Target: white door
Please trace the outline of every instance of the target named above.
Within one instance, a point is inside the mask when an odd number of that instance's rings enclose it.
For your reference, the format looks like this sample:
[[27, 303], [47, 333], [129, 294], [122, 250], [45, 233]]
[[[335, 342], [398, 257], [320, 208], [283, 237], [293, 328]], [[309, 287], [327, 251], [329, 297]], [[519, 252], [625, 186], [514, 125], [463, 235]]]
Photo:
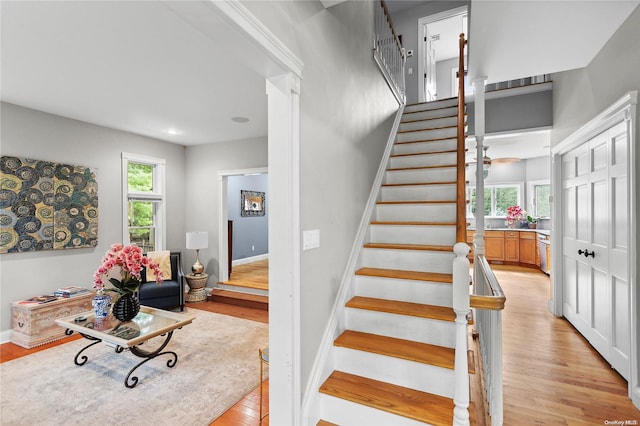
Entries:
[[435, 51], [432, 38], [427, 24], [423, 26], [424, 38], [424, 75], [425, 101], [427, 102], [432, 101], [437, 99], [436, 84], [436, 64]]
[[564, 285], [563, 314], [587, 339], [598, 352], [628, 381], [630, 372], [630, 308], [629, 269], [627, 260], [629, 220], [627, 212], [629, 192], [627, 165], [628, 148], [627, 123], [621, 122], [562, 156], [563, 206], [563, 278]]

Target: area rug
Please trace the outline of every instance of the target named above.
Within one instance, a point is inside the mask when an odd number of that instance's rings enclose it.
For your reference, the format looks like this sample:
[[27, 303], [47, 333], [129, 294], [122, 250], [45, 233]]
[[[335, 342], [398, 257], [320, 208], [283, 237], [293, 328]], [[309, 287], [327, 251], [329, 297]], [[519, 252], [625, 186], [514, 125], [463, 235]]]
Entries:
[[178, 355], [178, 363], [172, 368], [167, 367], [168, 356], [161, 356], [147, 362], [133, 373], [140, 378], [135, 388], [125, 388], [124, 380], [130, 368], [142, 360], [127, 352], [116, 354], [113, 348], [100, 343], [84, 351], [89, 359], [84, 366], [75, 366], [74, 361], [75, 354], [90, 342], [85, 339], [77, 340], [24, 357], [0, 364], [0, 422], [3, 426], [16, 425], [83, 425], [92, 424], [115, 425], [127, 424], [144, 425], [207, 425], [259, 385], [259, 360], [258, 349], [268, 346], [268, 325], [260, 323], [190, 308], [188, 312], [196, 317], [192, 323], [174, 332], [172, 339], [165, 350], [175, 351]]

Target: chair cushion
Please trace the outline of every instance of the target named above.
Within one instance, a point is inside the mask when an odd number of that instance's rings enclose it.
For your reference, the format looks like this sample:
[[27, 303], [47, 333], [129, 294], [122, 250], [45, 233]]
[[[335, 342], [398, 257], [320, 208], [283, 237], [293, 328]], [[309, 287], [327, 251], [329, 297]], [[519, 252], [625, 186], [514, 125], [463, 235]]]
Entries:
[[170, 280], [168, 281], [164, 281], [160, 284], [156, 284], [155, 282], [151, 282], [143, 283], [140, 287], [139, 292], [141, 301], [143, 300], [150, 299], [168, 297], [177, 297], [180, 293], [180, 286], [178, 282]]

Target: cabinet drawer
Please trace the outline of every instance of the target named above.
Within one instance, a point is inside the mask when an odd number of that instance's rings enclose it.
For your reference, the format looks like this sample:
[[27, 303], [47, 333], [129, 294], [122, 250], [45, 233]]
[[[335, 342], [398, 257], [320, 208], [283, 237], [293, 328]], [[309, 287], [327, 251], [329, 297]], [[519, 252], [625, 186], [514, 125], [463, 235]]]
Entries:
[[525, 239], [530, 240], [528, 239], [535, 240], [537, 237], [537, 233], [533, 232], [526, 232], [520, 231], [519, 234], [519, 238], [521, 239]]
[[484, 237], [487, 238], [504, 238], [505, 234], [505, 231], [494, 231], [486, 230], [485, 233]]

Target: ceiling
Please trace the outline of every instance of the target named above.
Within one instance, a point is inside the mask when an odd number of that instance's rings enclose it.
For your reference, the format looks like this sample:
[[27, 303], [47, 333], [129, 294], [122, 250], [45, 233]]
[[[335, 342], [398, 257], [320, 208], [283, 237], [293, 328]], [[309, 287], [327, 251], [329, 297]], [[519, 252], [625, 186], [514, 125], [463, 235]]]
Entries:
[[[71, 118], [184, 145], [192, 145], [265, 136], [267, 132], [265, 82], [266, 69], [257, 54], [237, 47], [238, 33], [219, 17], [209, 2], [201, 1], [91, 1], [26, 2], [2, 0], [1, 5], [1, 100]], [[580, 1], [503, 1], [473, 0], [471, 14], [470, 75], [489, 75], [489, 82], [506, 80], [582, 67], [588, 63], [640, 1]], [[507, 153], [508, 137], [493, 140], [490, 157], [525, 155], [521, 146]], [[418, 1], [388, 0], [389, 9], [397, 11], [416, 6]], [[232, 117], [247, 117], [248, 123], [233, 122]], [[328, 6], [343, 0], [323, 0]], [[170, 129], [178, 130], [178, 134], [169, 134]], [[540, 149], [547, 143], [535, 143]]]
[[[202, 9], [203, 2], [110, 2], [92, 1], [18, 2], [2, 0], [1, 5], [1, 96], [3, 101], [79, 120], [185, 145], [192, 145], [265, 136], [267, 132], [265, 82], [264, 76], [244, 65], [223, 37], [233, 38], [235, 33], [210, 9]], [[214, 36], [201, 30], [188, 15], [219, 30]], [[245, 124], [232, 121], [233, 116], [249, 118]]]

